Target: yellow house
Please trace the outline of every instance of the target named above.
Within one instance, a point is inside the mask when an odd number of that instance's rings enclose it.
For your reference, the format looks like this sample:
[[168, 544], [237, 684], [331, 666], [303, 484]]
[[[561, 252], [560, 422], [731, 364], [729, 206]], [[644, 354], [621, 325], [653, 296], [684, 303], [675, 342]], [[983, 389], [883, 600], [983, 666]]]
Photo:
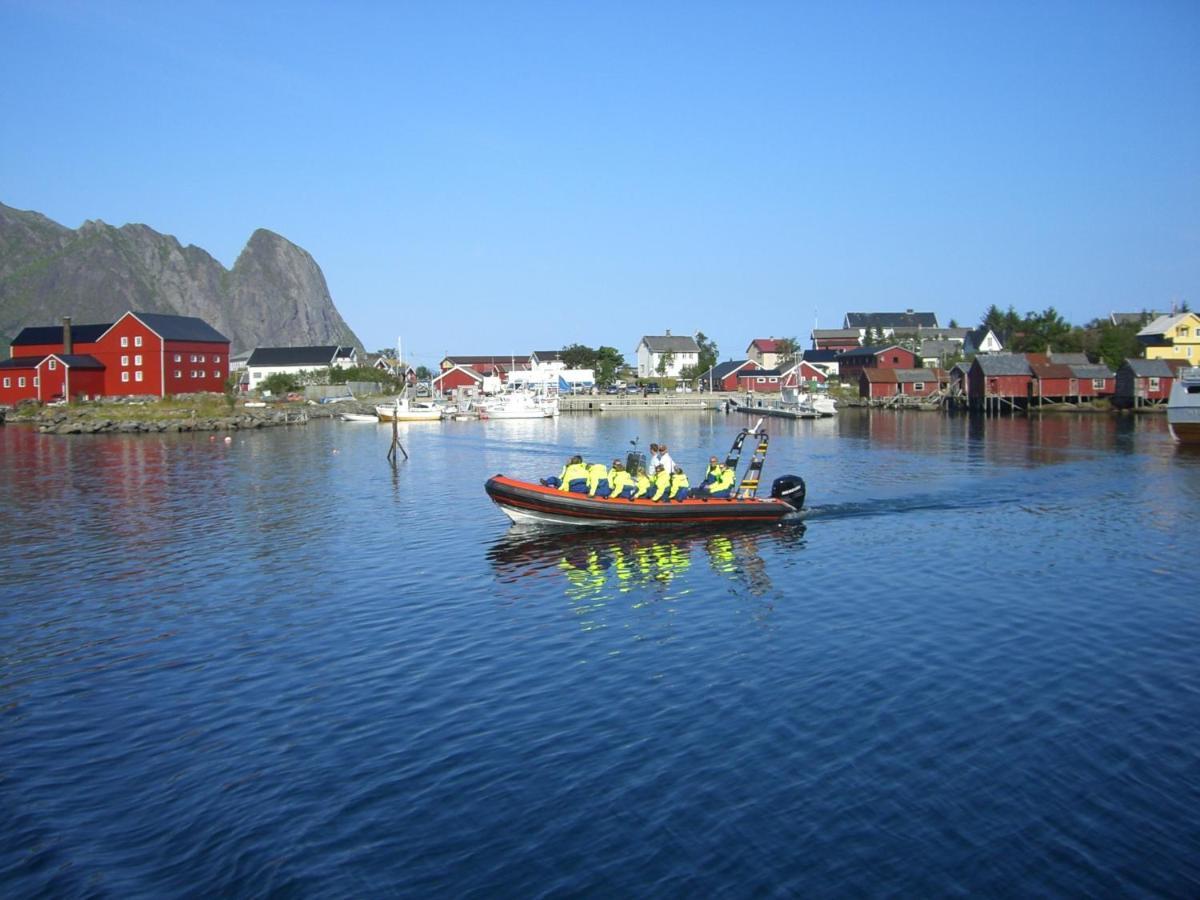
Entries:
[[1145, 348], [1146, 359], [1183, 360], [1190, 360], [1192, 365], [1200, 365], [1200, 315], [1190, 312], [1160, 316], [1138, 332], [1137, 337]]

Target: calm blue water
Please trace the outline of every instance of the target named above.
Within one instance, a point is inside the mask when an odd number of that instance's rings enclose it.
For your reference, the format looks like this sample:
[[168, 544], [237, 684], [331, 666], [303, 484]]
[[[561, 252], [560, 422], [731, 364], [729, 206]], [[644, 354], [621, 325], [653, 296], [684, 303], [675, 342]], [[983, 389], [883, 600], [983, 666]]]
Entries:
[[927, 414], [847, 412], [832, 422], [772, 422], [767, 477], [794, 471], [808, 479], [811, 513], [803, 527], [727, 532], [552, 534], [514, 531], [481, 490], [488, 475], [544, 476], [575, 451], [602, 459], [660, 438], [695, 477], [746, 420], [712, 414], [563, 417], [559, 421], [413, 424], [402, 435], [411, 459], [393, 473], [384, 460], [391, 429], [330, 422], [211, 440], [206, 436], [39, 436], [21, 427], [0, 428], [0, 486], [6, 534], [0, 553], [0, 886], [6, 896], [291, 895], [559, 896], [1200, 895], [1200, 531], [1200, 456], [1176, 449], [1159, 418], [1074, 417], [980, 421]]

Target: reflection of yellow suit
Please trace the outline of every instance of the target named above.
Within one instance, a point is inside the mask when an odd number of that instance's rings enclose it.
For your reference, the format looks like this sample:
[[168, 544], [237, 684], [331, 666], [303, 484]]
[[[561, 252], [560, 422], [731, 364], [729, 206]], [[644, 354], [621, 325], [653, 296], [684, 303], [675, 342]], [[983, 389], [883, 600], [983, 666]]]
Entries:
[[719, 535], [711, 537], [706, 546], [710, 559], [710, 563], [713, 569], [719, 572], [727, 574], [735, 572], [737, 568], [733, 543], [727, 536]]

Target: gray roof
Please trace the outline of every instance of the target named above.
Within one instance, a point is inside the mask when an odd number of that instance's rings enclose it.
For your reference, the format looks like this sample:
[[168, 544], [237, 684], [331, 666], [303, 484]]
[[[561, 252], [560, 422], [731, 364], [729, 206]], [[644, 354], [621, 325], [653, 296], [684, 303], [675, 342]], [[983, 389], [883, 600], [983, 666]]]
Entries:
[[938, 381], [938, 376], [933, 370], [926, 368], [920, 368], [916, 369], [896, 369], [895, 372], [897, 382], [904, 383], [934, 381]]
[[1190, 317], [1191, 313], [1181, 313], [1172, 315], [1162, 315], [1156, 318], [1148, 324], [1137, 333], [1138, 337], [1151, 337], [1163, 334], [1176, 325], [1182, 320]]
[[327, 367], [331, 365], [339, 348], [335, 345], [323, 345], [319, 346], [293, 347], [257, 347], [247, 361], [247, 367], [272, 366], [294, 366]]
[[1164, 359], [1126, 359], [1124, 365], [1133, 371], [1134, 377], [1174, 377], [1174, 372]]
[[165, 340], [229, 343], [229, 339], [215, 330], [211, 325], [201, 319], [195, 317], [154, 313], [134, 312], [132, 314]]
[[699, 353], [699, 347], [692, 336], [681, 336], [665, 335], [663, 336], [643, 336], [640, 343], [644, 343], [650, 352], [657, 353]]
[[914, 330], [920, 327], [938, 327], [936, 314], [931, 312], [915, 312], [911, 310], [901, 312], [845, 313], [845, 328], [884, 328]]
[[1023, 355], [1015, 354], [989, 354], [976, 356], [974, 364], [979, 366], [984, 375], [991, 376], [1020, 375], [1033, 375], [1028, 362]]
[[961, 327], [928, 327], [922, 326], [917, 329], [917, 337], [939, 339], [947, 339], [960, 341], [965, 339], [972, 329]]
[[1086, 353], [1078, 352], [1049, 352], [1048, 357], [1049, 361], [1053, 363], [1074, 366], [1087, 365], [1092, 364]]
[[700, 381], [707, 381], [710, 377], [714, 382], [722, 380], [735, 370], [740, 368], [746, 366], [749, 360], [729, 360], [716, 364], [700, 376]]
[[922, 341], [919, 354], [921, 357], [934, 356], [952, 356], [961, 352], [962, 346], [958, 341], [948, 340], [934, 340], [928, 339]]
[[1114, 377], [1114, 374], [1105, 364], [1068, 364], [1073, 376], [1078, 378], [1093, 379], [1105, 379]]
[[1140, 312], [1112, 312], [1110, 316], [1110, 320], [1113, 325], [1120, 325], [1133, 324], [1140, 325], [1153, 320], [1164, 314], [1156, 311], [1142, 311]]
[[857, 340], [860, 335], [859, 329], [855, 328], [833, 329], [818, 329], [814, 328], [811, 333], [812, 339], [829, 338], [850, 338]]

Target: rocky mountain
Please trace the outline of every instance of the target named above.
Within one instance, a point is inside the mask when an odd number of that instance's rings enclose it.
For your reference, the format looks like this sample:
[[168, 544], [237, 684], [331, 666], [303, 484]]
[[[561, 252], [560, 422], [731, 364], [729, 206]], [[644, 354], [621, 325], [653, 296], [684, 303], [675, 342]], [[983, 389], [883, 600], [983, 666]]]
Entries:
[[230, 338], [234, 354], [260, 346], [363, 345], [336, 310], [321, 270], [309, 253], [277, 234], [260, 228], [252, 235], [230, 271], [205, 251], [137, 223], [115, 227], [98, 220], [89, 221], [72, 231], [36, 212], [15, 210], [0, 203], [0, 355], [7, 356], [7, 344], [25, 326], [57, 324], [65, 314], [78, 324], [111, 322], [128, 310], [197, 316]]

